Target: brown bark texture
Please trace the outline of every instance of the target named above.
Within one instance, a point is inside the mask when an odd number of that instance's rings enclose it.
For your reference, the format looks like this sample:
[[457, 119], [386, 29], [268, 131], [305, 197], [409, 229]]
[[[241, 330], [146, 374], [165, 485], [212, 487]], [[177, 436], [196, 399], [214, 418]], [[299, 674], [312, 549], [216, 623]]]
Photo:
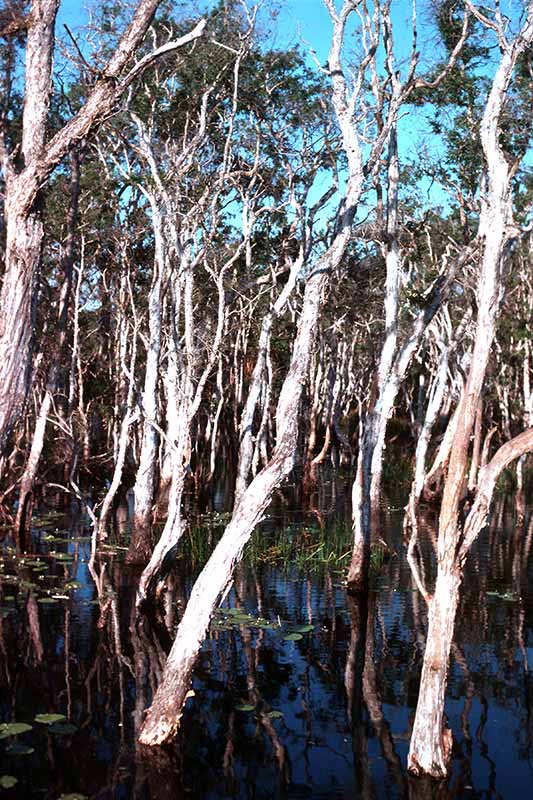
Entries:
[[[40, 192], [55, 168], [75, 144], [86, 137], [96, 126], [112, 113], [119, 98], [154, 58], [144, 57], [125, 75], [124, 70], [144, 36], [160, 0], [141, 0], [132, 19], [115, 52], [106, 65], [86, 102], [75, 116], [45, 144], [46, 125], [50, 100], [55, 18], [59, 4], [58, 0], [34, 0], [28, 17], [25, 78], [25, 93], [21, 150], [22, 166], [20, 170], [9, 155], [5, 160], [5, 198], [4, 213], [6, 224], [5, 272], [0, 301], [0, 456], [5, 452], [9, 437], [25, 406], [30, 383], [33, 332], [36, 296], [35, 288], [40, 263], [43, 238], [43, 228], [39, 210]], [[175, 48], [200, 37], [205, 24], [203, 20], [194, 30], [175, 43]]]

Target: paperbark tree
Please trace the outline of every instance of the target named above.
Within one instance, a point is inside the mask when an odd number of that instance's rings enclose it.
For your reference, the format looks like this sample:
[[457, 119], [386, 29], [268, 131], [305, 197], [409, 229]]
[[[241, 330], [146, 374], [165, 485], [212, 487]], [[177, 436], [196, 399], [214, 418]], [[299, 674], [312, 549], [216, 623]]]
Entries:
[[[202, 401], [206, 383], [217, 361], [226, 319], [225, 279], [232, 266], [238, 261], [246, 241], [246, 233], [217, 265], [218, 273], [209, 263], [208, 253], [218, 235], [226, 184], [231, 182], [234, 124], [238, 108], [240, 65], [249, 49], [251, 26], [233, 63], [233, 86], [222, 159], [210, 180], [202, 181], [201, 171], [212, 169], [207, 108], [217, 83], [206, 89], [201, 99], [196, 131], [190, 120], [180, 143], [181, 152], [172, 168], [175, 196], [160, 178], [158, 167], [140, 120], [136, 123], [141, 133], [143, 155], [150, 165], [154, 191], [146, 191], [150, 199], [155, 233], [161, 260], [159, 270], [163, 269], [170, 288], [170, 310], [167, 375], [167, 439], [171, 469], [171, 480], [166, 524], [160, 537], [152, 551], [148, 537], [151, 508], [150, 488], [140, 472], [153, 473], [157, 453], [153, 441], [142, 453], [135, 489], [136, 504], [141, 501], [134, 517], [134, 534], [129, 554], [131, 560], [143, 550], [145, 568], [139, 582], [138, 603], [152, 596], [165, 559], [175, 549], [184, 530], [181, 503], [191, 456], [191, 430]], [[195, 285], [201, 265], [212, 281], [217, 293], [216, 318], [213, 335], [207, 346], [207, 354], [201, 352], [193, 298]], [[157, 403], [156, 393], [158, 352], [146, 365], [145, 397], [145, 438], [149, 427], [155, 431]], [[195, 175], [201, 192], [192, 198], [186, 193]], [[161, 336], [160, 320], [156, 335]]]
[[384, 338], [375, 377], [377, 396], [369, 405], [362, 427], [357, 473], [352, 490], [352, 506], [354, 542], [348, 578], [349, 590], [356, 592], [367, 591], [371, 535], [378, 532], [383, 454], [387, 424], [392, 413], [400, 386], [428, 325], [434, 317], [451, 285], [462, 259], [444, 259], [439, 278], [426, 290], [422, 308], [414, 316], [411, 330], [402, 343], [400, 336], [400, 290], [403, 279], [403, 256], [400, 245], [400, 228], [398, 216], [399, 172], [397, 118], [399, 109], [415, 89], [432, 89], [439, 86], [452, 69], [465, 42], [468, 30], [468, 19], [465, 15], [460, 35], [445, 66], [431, 82], [414, 76], [419, 54], [416, 49], [417, 33], [415, 12], [412, 19], [412, 50], [406, 76], [402, 82], [395, 55], [390, 2], [376, 3], [376, 21], [372, 22], [366, 13], [367, 38], [373, 35], [377, 46], [379, 32], [383, 28], [383, 46], [385, 53], [385, 73], [381, 78], [375, 53], [371, 59], [372, 89], [375, 102], [377, 128], [381, 131], [388, 128], [385, 219], [383, 221], [383, 191], [376, 171], [374, 181], [378, 196], [376, 226], [380, 229], [381, 247], [386, 267]]
[[24, 534], [31, 521], [33, 489], [43, 448], [47, 422], [59, 380], [61, 361], [67, 337], [68, 321], [72, 290], [73, 270], [76, 252], [76, 226], [78, 219], [78, 210], [80, 187], [80, 161], [78, 152], [74, 150], [71, 156], [70, 201], [67, 217], [67, 228], [61, 267], [63, 275], [58, 305], [58, 314], [56, 330], [57, 337], [52, 352], [44, 393], [37, 416], [29, 454], [21, 480], [15, 526], [17, 532], [19, 548], [24, 549]]
[[119, 99], [139, 75], [160, 55], [183, 46], [199, 37], [205, 25], [203, 20], [189, 33], [164, 47], [145, 56], [126, 72], [126, 68], [143, 38], [161, 0], [141, 0], [113, 55], [106, 64], [83, 106], [69, 122], [46, 142], [46, 132], [52, 85], [52, 63], [54, 47], [54, 30], [59, 0], [33, 0], [26, 22], [27, 38], [25, 56], [25, 87], [20, 152], [8, 152], [5, 131], [0, 131], [0, 160], [5, 182], [4, 216], [6, 229], [5, 268], [0, 303], [0, 455], [5, 453], [8, 439], [24, 408], [30, 383], [33, 328], [35, 319], [36, 287], [44, 234], [40, 210], [41, 193], [52, 172], [72, 147], [91, 132], [103, 120], [112, 113]]
[[[327, 71], [331, 81], [332, 102], [348, 170], [347, 182], [334, 223], [331, 244], [309, 269], [290, 365], [280, 392], [276, 413], [276, 444], [272, 457], [242, 494], [233, 511], [231, 521], [194, 586], [165, 667], [164, 675], [140, 734], [141, 744], [161, 745], [173, 737], [179, 727], [183, 706], [187, 697], [193, 668], [215, 607], [231, 585], [234, 567], [241, 557], [246, 544], [269, 504], [274, 491], [293, 468], [298, 438], [300, 401], [307, 376], [325, 293], [331, 273], [338, 268], [351, 237], [353, 219], [364, 188], [364, 173], [361, 147], [354, 116], [366, 70], [371, 56], [367, 53], [360, 65], [352, 89], [348, 87], [342, 64], [341, 55], [347, 21], [359, 4], [348, 0], [338, 12], [331, 0], [327, 0], [333, 31]], [[371, 158], [378, 159], [389, 132], [388, 127], [373, 145]]]
[[428, 630], [419, 695], [407, 766], [413, 772], [428, 773], [436, 777], [446, 775], [451, 753], [451, 732], [444, 727], [444, 703], [450, 650], [452, 641], [464, 560], [485, 522], [496, 479], [508, 463], [532, 448], [533, 433], [530, 429], [504, 445], [480, 474], [473, 506], [464, 523], [461, 519], [461, 503], [464, 498], [470, 440], [490, 354], [500, 302], [502, 261], [505, 247], [516, 235], [512, 214], [512, 179], [518, 163], [509, 164], [501, 142], [503, 109], [517, 60], [533, 41], [533, 3], [528, 2], [525, 18], [517, 35], [508, 42], [504, 23], [497, 14], [492, 21], [468, 1], [468, 9], [496, 32], [502, 54], [487, 100], [480, 131], [485, 167], [478, 235], [482, 250], [477, 296], [478, 306], [472, 359], [465, 390], [461, 397], [440, 513], [437, 561], [438, 569], [434, 595], [427, 595], [429, 609]]

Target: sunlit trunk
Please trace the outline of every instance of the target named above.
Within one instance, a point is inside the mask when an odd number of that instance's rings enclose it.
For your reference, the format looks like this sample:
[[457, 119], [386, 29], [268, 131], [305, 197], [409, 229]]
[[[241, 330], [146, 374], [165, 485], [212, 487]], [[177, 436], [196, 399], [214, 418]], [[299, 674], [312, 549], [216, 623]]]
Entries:
[[146, 564], [149, 560], [152, 552], [152, 540], [153, 506], [159, 442], [159, 435], [156, 427], [158, 420], [158, 401], [159, 363], [161, 347], [162, 291], [162, 283], [165, 272], [165, 247], [162, 216], [155, 200], [152, 204], [152, 221], [155, 239], [155, 253], [154, 274], [148, 300], [149, 326], [149, 339], [146, 360], [144, 388], [142, 397], [143, 433], [141, 452], [134, 489], [135, 504], [134, 509], [132, 537], [126, 560], [130, 563]]
[[300, 397], [314, 340], [323, 291], [330, 270], [323, 265], [308, 279], [302, 312], [290, 368], [281, 391], [277, 412], [277, 443], [272, 459], [250, 484], [235, 508], [231, 521], [194, 586], [167, 661], [163, 680], [159, 687], [140, 734], [141, 744], [160, 745], [172, 738], [179, 727], [183, 707], [189, 691], [192, 672], [215, 607], [230, 586], [235, 565], [240, 559], [245, 545], [270, 502], [274, 490], [290, 472], [293, 466], [297, 441]]
[[533, 433], [531, 429], [502, 446], [489, 464], [481, 472], [478, 478], [476, 496], [472, 508], [463, 526], [460, 516], [460, 505], [467, 488], [467, 467], [469, 448], [493, 340], [501, 289], [501, 262], [512, 216], [511, 199], [511, 171], [501, 147], [500, 134], [500, 118], [515, 64], [520, 54], [533, 41], [533, 3], [529, 3], [527, 17], [518, 37], [505, 48], [490, 91], [480, 128], [487, 173], [479, 224], [479, 235], [483, 244], [483, 249], [477, 293], [478, 308], [475, 339], [470, 370], [458, 411], [439, 519], [438, 568], [434, 597], [429, 601], [430, 618], [423, 667], [421, 686], [409, 756], [409, 768], [416, 772], [424, 772], [438, 777], [445, 774], [451, 745], [450, 736], [444, 729], [444, 701], [449, 656], [459, 595], [462, 567], [469, 550], [485, 522], [497, 477], [506, 464], [526, 452], [533, 442]]
[[430, 602], [429, 611], [427, 641], [421, 678], [416, 712], [409, 753], [408, 768], [415, 773], [428, 773], [435, 777], [442, 777], [447, 774], [452, 748], [452, 733], [444, 726], [444, 707], [450, 651], [452, 642], [461, 581], [461, 572], [453, 564], [439, 565], [439, 571], [434, 594]]

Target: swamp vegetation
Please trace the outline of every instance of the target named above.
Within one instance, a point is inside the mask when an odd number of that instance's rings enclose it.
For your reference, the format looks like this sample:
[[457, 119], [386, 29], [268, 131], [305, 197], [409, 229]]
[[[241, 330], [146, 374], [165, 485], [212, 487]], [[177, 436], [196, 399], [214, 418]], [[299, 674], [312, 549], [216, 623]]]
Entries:
[[[184, 605], [214, 541], [221, 536], [226, 522], [221, 512], [203, 513], [168, 579], [158, 618], [137, 620], [135, 601], [139, 571], [124, 564], [128, 536], [112, 536], [100, 554], [101, 582], [90, 574], [90, 519], [56, 513], [37, 518], [31, 535], [33, 555], [22, 558], [5, 547], [0, 571], [2, 672], [0, 678], [3, 717], [10, 720], [0, 731], [2, 774], [17, 780], [9, 797], [194, 797], [431, 797], [431, 789], [405, 769], [422, 663], [427, 614], [408, 565], [402, 531], [403, 511], [391, 510], [383, 513], [383, 545], [372, 561], [369, 591], [363, 602], [346, 594], [346, 556], [352, 539], [348, 499], [338, 485], [331, 503], [334, 474], [318, 484], [329, 500], [319, 520], [315, 514], [296, 514], [277, 502], [256, 532], [236, 572], [232, 590], [212, 619], [195, 671], [179, 734], [171, 747], [154, 753], [136, 745], [136, 735], [153, 687], [158, 684]], [[439, 798], [527, 796], [531, 780], [531, 639], [533, 632], [532, 558], [533, 527], [516, 529], [516, 503], [505, 492], [497, 499], [491, 524], [472, 552], [467, 565], [449, 671], [446, 712], [455, 740], [448, 782], [438, 784]], [[432, 553], [435, 519], [430, 513], [421, 519], [420, 544], [423, 567], [430, 581], [435, 570]]]
[[[4, 0], [0, 4], [0, 551], [0, 744], [9, 769], [0, 771], [1, 791], [28, 797], [286, 797], [445, 797], [520, 796], [531, 782], [530, 659], [533, 411], [532, 389], [533, 201], [532, 191], [533, 2], [326, 0], [315, 7], [324, 30], [316, 43], [279, 46], [279, 14], [238, 0], [176, 5], [165, 0], [94, 4], [85, 26], [60, 28], [60, 0]], [[495, 739], [512, 731], [501, 751]]]

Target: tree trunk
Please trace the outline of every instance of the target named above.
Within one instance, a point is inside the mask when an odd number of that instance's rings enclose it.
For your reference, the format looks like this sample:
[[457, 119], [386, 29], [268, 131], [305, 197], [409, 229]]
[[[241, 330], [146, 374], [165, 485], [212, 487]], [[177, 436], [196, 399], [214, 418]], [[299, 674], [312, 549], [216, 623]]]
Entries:
[[[29, 386], [36, 296], [35, 289], [42, 248], [43, 230], [39, 207], [41, 190], [56, 167], [75, 143], [85, 138], [113, 109], [116, 103], [132, 82], [158, 55], [157, 51], [143, 59], [126, 75], [122, 73], [144, 36], [161, 0], [140, 0], [131, 23], [123, 35], [116, 51], [101, 71], [101, 78], [78, 113], [45, 144], [46, 125], [50, 100], [51, 76], [55, 21], [59, 0], [33, 0], [28, 20], [22, 141], [21, 152], [24, 169], [18, 174], [11, 156], [4, 156], [6, 179], [4, 214], [6, 225], [5, 272], [0, 300], [0, 455], [5, 454], [8, 439], [24, 408]], [[175, 43], [176, 48], [201, 36], [205, 24], [203, 20], [195, 29]]]
[[165, 247], [162, 215], [154, 199], [151, 203], [152, 207], [152, 221], [155, 239], [155, 252], [154, 274], [148, 301], [149, 323], [150, 333], [146, 361], [142, 411], [144, 417], [142, 446], [134, 490], [135, 503], [134, 510], [132, 536], [125, 562], [145, 565], [149, 561], [152, 551], [152, 530], [153, 516], [152, 512], [159, 442], [159, 434], [153, 423], [157, 423], [158, 419], [157, 391], [159, 372], [159, 363], [161, 347], [162, 283], [165, 272]]
[[4, 281], [0, 298], [0, 402], [0, 452], [5, 452], [9, 437], [26, 404], [31, 374], [31, 344], [35, 313], [34, 302], [36, 277], [40, 261], [43, 230], [40, 216], [35, 210], [28, 212], [18, 207], [17, 198], [10, 195], [17, 189], [8, 183], [6, 187], [5, 216], [7, 221]]
[[232, 519], [194, 586], [165, 667], [165, 673], [141, 731], [140, 742], [147, 745], [161, 745], [173, 737], [179, 727], [183, 706], [187, 698], [193, 667], [206, 634], [214, 609], [231, 584], [235, 564], [240, 560], [244, 547], [270, 502], [273, 492], [288, 475], [293, 467], [298, 435], [298, 419], [300, 399], [311, 353], [324, 289], [329, 276], [330, 264], [321, 263], [308, 280], [301, 317], [290, 368], [281, 391], [277, 412], [277, 444], [272, 458], [246, 489], [235, 508]]
[[461, 571], [451, 563], [445, 566], [440, 566], [434, 594], [430, 601], [427, 640], [417, 706], [409, 753], [408, 769], [417, 774], [428, 773], [435, 777], [443, 777], [447, 774], [452, 748], [452, 732], [444, 727], [444, 706], [450, 650], [452, 642], [461, 581]]
[[314, 267], [307, 281], [290, 367], [280, 392], [276, 415], [277, 442], [272, 458], [245, 490], [235, 507], [230, 523], [194, 586], [166, 665], [163, 680], [158, 689], [140, 734], [140, 742], [149, 745], [160, 745], [172, 738], [178, 728], [183, 706], [187, 698], [193, 667], [207, 631], [214, 608], [231, 584], [234, 566], [240, 558], [245, 545], [270, 502], [273, 492], [288, 475], [293, 467], [298, 439], [300, 398], [306, 381], [321, 309], [331, 273], [340, 263], [350, 239], [353, 220], [362, 189], [363, 174], [360, 148], [354, 125], [352, 108], [347, 99], [347, 88], [341, 68], [340, 54], [347, 17], [353, 9], [346, 4], [341, 18], [333, 19], [334, 28], [329, 60], [333, 86], [333, 102], [343, 138], [343, 145], [347, 156], [349, 173], [344, 200], [336, 222], [336, 233], [330, 246]]
[[253, 458], [253, 425], [256, 408], [259, 400], [266, 367], [272, 325], [287, 303], [295, 287], [297, 278], [302, 267], [302, 258], [294, 261], [291, 265], [289, 278], [272, 307], [264, 317], [261, 327], [256, 362], [252, 376], [245, 407], [242, 414], [240, 428], [240, 443], [238, 469], [235, 491], [235, 505], [239, 502], [248, 484], [248, 480]]
[[47, 388], [39, 409], [32, 440], [31, 448], [20, 484], [18, 504], [15, 525], [18, 544], [20, 551], [24, 550], [24, 543], [25, 535], [30, 526], [33, 506], [33, 488], [44, 443], [44, 439], [47, 421], [53, 399], [51, 390]]
[[493, 339], [501, 286], [501, 262], [511, 220], [511, 173], [500, 144], [500, 118], [515, 64], [519, 56], [533, 41], [533, 3], [529, 2], [527, 17], [517, 38], [505, 47], [490, 91], [481, 125], [481, 137], [487, 169], [487, 185], [483, 194], [478, 236], [484, 244], [478, 287], [478, 313], [471, 367], [459, 407], [439, 519], [438, 566], [435, 594], [429, 605], [430, 619], [423, 667], [421, 688], [409, 756], [409, 768], [416, 772], [426, 772], [437, 777], [446, 774], [451, 742], [449, 734], [443, 730], [444, 700], [449, 655], [458, 600], [462, 567], [468, 551], [485, 521], [497, 476], [508, 459], [519, 457], [533, 443], [533, 433], [531, 429], [502, 447], [480, 474], [475, 502], [463, 527], [460, 518], [460, 504], [464, 494], [469, 447]]
[[30, 451], [20, 485], [19, 500], [15, 525], [19, 539], [31, 521], [33, 489], [43, 448], [48, 417], [59, 379], [62, 357], [67, 334], [67, 324], [71, 298], [72, 279], [75, 255], [76, 227], [78, 216], [78, 206], [80, 187], [80, 161], [78, 152], [73, 150], [71, 157], [70, 202], [67, 217], [67, 233], [61, 266], [64, 276], [60, 292], [55, 344], [52, 349], [45, 393], [39, 409]]

